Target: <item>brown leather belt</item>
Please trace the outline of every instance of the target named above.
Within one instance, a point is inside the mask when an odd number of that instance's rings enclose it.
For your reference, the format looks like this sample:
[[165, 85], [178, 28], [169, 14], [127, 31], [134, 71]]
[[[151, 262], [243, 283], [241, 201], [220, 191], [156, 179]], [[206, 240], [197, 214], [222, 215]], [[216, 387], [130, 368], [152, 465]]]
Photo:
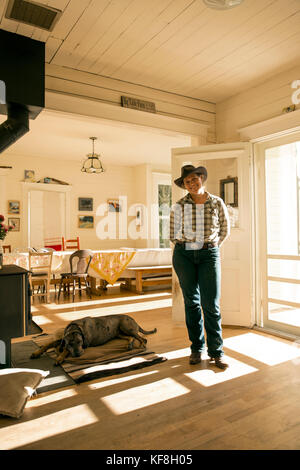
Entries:
[[190, 242], [176, 241], [176, 246], [177, 244], [185, 248], [196, 249], [200, 250], [203, 249], [207, 249], [215, 247], [216, 247], [219, 245], [215, 242], [208, 242], [203, 243], [199, 242]]

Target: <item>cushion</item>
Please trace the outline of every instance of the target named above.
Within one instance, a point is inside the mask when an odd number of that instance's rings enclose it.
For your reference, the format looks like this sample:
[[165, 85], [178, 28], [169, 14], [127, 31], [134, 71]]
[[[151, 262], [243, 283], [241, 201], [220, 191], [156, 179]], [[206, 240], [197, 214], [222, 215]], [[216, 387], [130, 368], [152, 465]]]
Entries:
[[28, 399], [32, 396], [38, 386], [41, 382], [49, 373], [49, 371], [35, 369], [17, 368], [8, 368], [0, 370], [0, 414], [16, 418], [20, 418], [23, 412]]
[[172, 265], [172, 248], [133, 248], [121, 247], [122, 250], [134, 251], [135, 253], [134, 257], [133, 257], [128, 266], [128, 267], [159, 266]]

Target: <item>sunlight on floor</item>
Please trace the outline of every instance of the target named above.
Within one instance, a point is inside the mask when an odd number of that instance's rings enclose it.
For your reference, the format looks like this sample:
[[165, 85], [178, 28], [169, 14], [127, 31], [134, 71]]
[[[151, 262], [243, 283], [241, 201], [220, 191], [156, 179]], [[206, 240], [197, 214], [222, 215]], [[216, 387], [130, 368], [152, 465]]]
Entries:
[[34, 315], [34, 321], [40, 326], [51, 323], [54, 321], [48, 318], [43, 315]]
[[[95, 300], [95, 299], [85, 301], [75, 302], [71, 302], [72, 298], [70, 295], [68, 303], [57, 303], [45, 304], [45, 307], [50, 310], [58, 310], [66, 308], [75, 307], [88, 306], [92, 307], [93, 306], [101, 306], [105, 304], [125, 302], [131, 302], [137, 300], [150, 299], [154, 297], [156, 298], [160, 297], [161, 298], [165, 297], [167, 298], [171, 298], [171, 293], [162, 292], [162, 293], [140, 295], [137, 295], [114, 297], [109, 298], [105, 297], [100, 297]], [[39, 309], [35, 307], [35, 311], [39, 311]]]
[[190, 392], [190, 390], [169, 377], [152, 383], [136, 387], [101, 398], [105, 405], [116, 415], [127, 413], [171, 399], [181, 396]]
[[270, 320], [290, 325], [299, 327], [300, 325], [300, 309], [289, 309], [291, 310], [274, 313], [270, 312], [269, 313], [269, 318]]
[[88, 388], [92, 390], [97, 389], [104, 388], [112, 385], [116, 385], [122, 383], [122, 382], [126, 382], [143, 377], [145, 377], [159, 372], [157, 370], [149, 372], [136, 374], [136, 375], [125, 377], [121, 377], [104, 381], [102, 382], [90, 384], [89, 383]]
[[73, 389], [67, 389], [69, 390], [65, 390], [57, 392], [56, 392], [50, 395], [44, 396], [43, 397], [38, 395], [27, 402], [26, 408], [33, 408], [41, 406], [61, 400], [75, 396], [79, 393]]
[[190, 356], [191, 352], [190, 348], [182, 348], [184, 349], [175, 350], [160, 354], [160, 356], [161, 356], [165, 357], [170, 360], [175, 359], [181, 358], [182, 357], [186, 357]]
[[31, 305], [31, 313], [34, 313], [39, 311], [39, 308], [33, 305]]
[[31, 420], [0, 429], [0, 434], [1, 450], [9, 450], [13, 449], [60, 434], [98, 422], [98, 418], [91, 410], [88, 405], [84, 404], [69, 408]]
[[235, 336], [224, 340], [224, 346], [239, 353], [252, 358], [258, 361], [271, 366], [295, 359], [300, 358], [300, 346], [297, 342], [288, 344], [278, 340], [265, 337], [264, 336], [252, 333], [246, 333], [241, 335]]
[[[223, 371], [217, 369], [212, 365], [210, 369], [204, 368], [206, 369], [197, 370], [193, 372], [184, 374], [196, 382], [206, 387], [208, 387], [245, 375], [249, 374], [258, 370], [257, 369], [237, 360], [230, 357], [224, 355], [224, 360], [229, 364], [229, 368], [227, 370]], [[202, 362], [201, 364], [199, 367], [202, 367]], [[205, 358], [203, 355], [203, 361]]]
[[[115, 305], [108, 307], [102, 307], [97, 310], [94, 310], [92, 316], [99, 316], [99, 312], [102, 316], [106, 315], [121, 314], [127, 314], [139, 312], [144, 311], [164, 308], [171, 307], [172, 303], [172, 299], [160, 299], [162, 300], [157, 300], [135, 303], [127, 303], [123, 305]], [[76, 311], [77, 317], [75, 318], [82, 318], [86, 316], [91, 316], [91, 310], [87, 309], [88, 310], [80, 310]], [[55, 316], [63, 320], [70, 320], [70, 312], [66, 312], [64, 313], [56, 313]]]
[[63, 374], [60, 375], [47, 377], [46, 376], [43, 380], [43, 382], [40, 386], [42, 390], [43, 388], [43, 384], [47, 387], [53, 385], [62, 384], [60, 383], [67, 382], [69, 380], [67, 376]]

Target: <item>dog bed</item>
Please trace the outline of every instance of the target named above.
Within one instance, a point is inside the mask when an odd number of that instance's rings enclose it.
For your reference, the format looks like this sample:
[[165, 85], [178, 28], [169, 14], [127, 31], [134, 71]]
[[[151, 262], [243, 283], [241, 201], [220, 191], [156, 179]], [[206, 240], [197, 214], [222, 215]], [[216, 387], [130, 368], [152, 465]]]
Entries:
[[[124, 373], [129, 371], [151, 366], [155, 364], [163, 362], [167, 360], [166, 358], [156, 354], [152, 351], [145, 349], [138, 348], [139, 342], [134, 340], [132, 351], [127, 349], [128, 343], [125, 339], [114, 339], [100, 346], [86, 348], [80, 357], [70, 357], [69, 355], [61, 365], [64, 370], [76, 383], [80, 383], [99, 378]], [[44, 335], [33, 339], [37, 346], [41, 346], [46, 343], [54, 337], [57, 337], [57, 332], [52, 335]], [[54, 361], [57, 356], [55, 349], [51, 349], [46, 352]]]

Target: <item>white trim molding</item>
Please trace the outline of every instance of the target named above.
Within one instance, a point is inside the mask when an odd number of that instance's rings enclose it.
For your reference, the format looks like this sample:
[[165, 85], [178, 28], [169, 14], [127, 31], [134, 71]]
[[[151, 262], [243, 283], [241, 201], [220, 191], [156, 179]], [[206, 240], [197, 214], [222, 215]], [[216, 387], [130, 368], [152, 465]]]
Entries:
[[152, 113], [143, 112], [132, 109], [119, 107], [119, 106], [104, 103], [93, 98], [85, 98], [71, 95], [64, 92], [60, 92], [46, 91], [45, 95], [46, 109], [98, 118], [127, 123], [139, 126], [150, 128], [167, 130], [173, 132], [194, 136], [201, 137], [206, 141], [208, 132], [210, 125], [202, 122], [194, 122], [190, 119], [178, 118]]
[[292, 112], [288, 113], [263, 121], [238, 129], [242, 141], [259, 142], [269, 140], [290, 134], [295, 133], [300, 131], [300, 109]]

